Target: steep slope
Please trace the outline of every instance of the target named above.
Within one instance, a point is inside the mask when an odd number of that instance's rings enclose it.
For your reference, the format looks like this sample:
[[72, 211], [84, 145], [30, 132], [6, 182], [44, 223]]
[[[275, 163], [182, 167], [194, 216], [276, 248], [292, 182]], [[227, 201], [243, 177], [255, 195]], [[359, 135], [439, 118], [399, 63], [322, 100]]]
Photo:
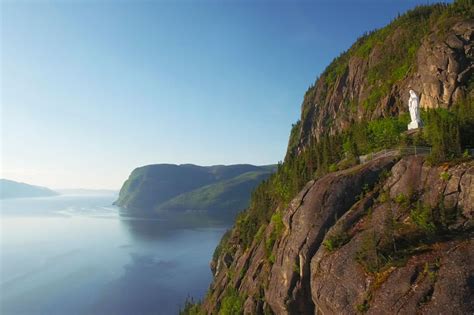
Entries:
[[[378, 314], [435, 313], [465, 314], [474, 312], [473, 291], [474, 264], [473, 247], [474, 162], [466, 150], [461, 160], [461, 151], [473, 145], [472, 129], [474, 125], [473, 68], [474, 11], [472, 1], [457, 1], [450, 5], [421, 6], [398, 18], [386, 27], [362, 37], [345, 53], [336, 59], [305, 94], [300, 121], [292, 127], [286, 159], [273, 176], [256, 188], [248, 209], [239, 215], [233, 228], [225, 234], [215, 252], [211, 266], [214, 273], [214, 280], [203, 302], [193, 305], [189, 303], [183, 313], [232, 314], [339, 314], [370, 313]], [[406, 101], [410, 87], [419, 93], [422, 107], [438, 109], [422, 113], [427, 127], [413, 135], [406, 135]], [[418, 156], [403, 147], [411, 144], [431, 146], [430, 155]], [[359, 165], [357, 156], [391, 148], [388, 152]]]
[[[215, 266], [215, 279], [203, 306], [208, 313], [215, 313], [229, 302], [229, 296], [240, 302], [246, 314], [262, 314], [270, 311], [277, 314], [312, 314], [316, 311], [322, 314], [347, 314], [359, 312], [379, 313], [445, 313], [468, 314], [474, 311], [472, 278], [474, 274], [474, 161], [451, 166], [445, 165], [437, 167], [429, 166], [422, 157], [410, 156], [399, 159], [395, 153], [352, 168], [329, 174], [309, 183], [282, 213], [281, 221], [273, 220], [252, 243], [249, 248], [228, 247], [220, 254]], [[230, 243], [238, 244], [238, 239], [230, 239]], [[269, 247], [269, 240], [275, 240]]]
[[0, 199], [15, 198], [45, 197], [54, 196], [59, 194], [54, 191], [45, 187], [36, 186], [5, 179], [0, 179]]
[[[401, 160], [392, 169], [388, 178], [349, 210], [327, 233], [325, 243], [333, 246], [320, 247], [311, 260], [311, 297], [322, 313], [345, 313], [360, 309], [373, 314], [414, 313], [419, 312], [429, 314], [435, 313], [468, 314], [474, 312], [473, 292], [474, 256], [474, 162], [459, 163], [458, 165], [433, 167], [427, 164], [422, 157], [411, 156]], [[347, 284], [344, 294], [341, 294], [340, 282]], [[333, 240], [345, 239], [336, 246]]]
[[238, 212], [248, 207], [251, 191], [259, 184], [270, 176], [274, 169], [269, 170], [248, 172], [229, 179], [218, 181], [217, 183], [204, 186], [194, 190], [179, 195], [163, 203], [157, 207], [157, 211], [206, 211], [216, 216], [233, 219]]
[[347, 51], [333, 61], [305, 94], [300, 121], [295, 125], [289, 147], [289, 152], [301, 151], [314, 137], [319, 140], [325, 134], [334, 134], [343, 130], [355, 122], [391, 116], [407, 111], [408, 89], [414, 89], [420, 97], [420, 105], [424, 108], [450, 107], [456, 102], [466, 96], [474, 83], [472, 79], [474, 54], [472, 46], [474, 23], [472, 1], [457, 1], [456, 5], [437, 5], [420, 7], [400, 17], [385, 27], [362, 37]]
[[214, 177], [206, 168], [193, 165], [183, 165], [159, 164], [157, 165], [150, 165], [137, 168], [132, 172], [120, 190], [119, 197], [115, 204], [122, 207], [130, 209], [142, 209], [148, 211], [163, 202], [179, 194], [214, 182]]
[[[230, 213], [244, 209], [250, 197], [251, 190], [274, 171], [274, 167], [264, 166], [255, 166], [246, 164], [225, 166], [221, 165], [205, 167], [189, 164], [178, 165], [166, 164], [158, 164], [140, 167], [134, 170], [124, 184], [120, 191], [119, 197], [115, 204], [122, 207], [141, 214], [152, 214], [158, 211], [173, 210], [181, 211], [190, 210], [211, 210], [218, 211], [224, 209]], [[228, 209], [227, 206], [237, 206], [237, 209]]]

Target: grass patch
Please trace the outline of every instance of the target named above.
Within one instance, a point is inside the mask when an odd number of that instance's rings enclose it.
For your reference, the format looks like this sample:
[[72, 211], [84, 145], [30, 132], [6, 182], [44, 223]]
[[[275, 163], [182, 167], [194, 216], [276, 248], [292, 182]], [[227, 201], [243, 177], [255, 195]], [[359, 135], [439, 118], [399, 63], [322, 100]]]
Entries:
[[323, 246], [330, 252], [332, 252], [341, 247], [345, 244], [350, 240], [350, 238], [348, 234], [344, 232], [339, 232], [341, 233], [337, 233], [334, 235], [330, 236], [329, 235], [323, 243]]

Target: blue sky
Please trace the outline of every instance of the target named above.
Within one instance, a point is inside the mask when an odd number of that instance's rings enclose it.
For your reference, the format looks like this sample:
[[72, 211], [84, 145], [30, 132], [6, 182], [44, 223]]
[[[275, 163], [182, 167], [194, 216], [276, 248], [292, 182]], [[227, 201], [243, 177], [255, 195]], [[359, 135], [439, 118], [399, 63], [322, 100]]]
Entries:
[[381, 0], [341, 1], [217, 1], [1, 1], [1, 101], [2, 177], [57, 188], [119, 188], [132, 169], [142, 165], [156, 163], [191, 163], [203, 165], [244, 163], [271, 164], [283, 159], [291, 126], [299, 117], [303, 94], [333, 58], [349, 47], [362, 33], [385, 25], [399, 13], [426, 1], [385, 1]]

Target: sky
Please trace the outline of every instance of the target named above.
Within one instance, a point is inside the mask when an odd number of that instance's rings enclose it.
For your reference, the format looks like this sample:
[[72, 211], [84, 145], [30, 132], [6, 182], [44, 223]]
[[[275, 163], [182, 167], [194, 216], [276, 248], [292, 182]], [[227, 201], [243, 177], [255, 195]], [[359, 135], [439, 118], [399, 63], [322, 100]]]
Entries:
[[1, 127], [1, 177], [53, 188], [119, 189], [134, 168], [147, 164], [162, 163], [210, 165], [246, 163], [259, 165], [276, 163], [284, 158], [291, 125], [298, 120], [304, 93], [329, 63], [365, 32], [384, 26], [395, 17], [418, 4], [426, 4], [432, 1], [387, 0], [305, 1], [119, 1], [106, 0], [44, 1], [1, 1], [0, 83]]

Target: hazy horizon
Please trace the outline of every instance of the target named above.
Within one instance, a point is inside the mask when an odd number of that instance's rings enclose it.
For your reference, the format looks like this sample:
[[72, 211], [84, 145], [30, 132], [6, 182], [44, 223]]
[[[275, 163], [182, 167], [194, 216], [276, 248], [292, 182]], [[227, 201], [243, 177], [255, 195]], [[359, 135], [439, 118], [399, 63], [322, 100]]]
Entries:
[[399, 14], [417, 5], [435, 2], [423, 0], [395, 2], [374, 0], [357, 2], [345, 1], [294, 2], [278, 1], [269, 6], [266, 1], [247, 2], [181, 1], [176, 2], [156, 1], [136, 2], [78, 1], [1, 2], [1, 172], [0, 177], [55, 189], [119, 189], [132, 170], [138, 166], [161, 163], [210, 165], [221, 164], [274, 164], [283, 159], [291, 126], [299, 117], [304, 93], [329, 63], [365, 32], [384, 26]]

